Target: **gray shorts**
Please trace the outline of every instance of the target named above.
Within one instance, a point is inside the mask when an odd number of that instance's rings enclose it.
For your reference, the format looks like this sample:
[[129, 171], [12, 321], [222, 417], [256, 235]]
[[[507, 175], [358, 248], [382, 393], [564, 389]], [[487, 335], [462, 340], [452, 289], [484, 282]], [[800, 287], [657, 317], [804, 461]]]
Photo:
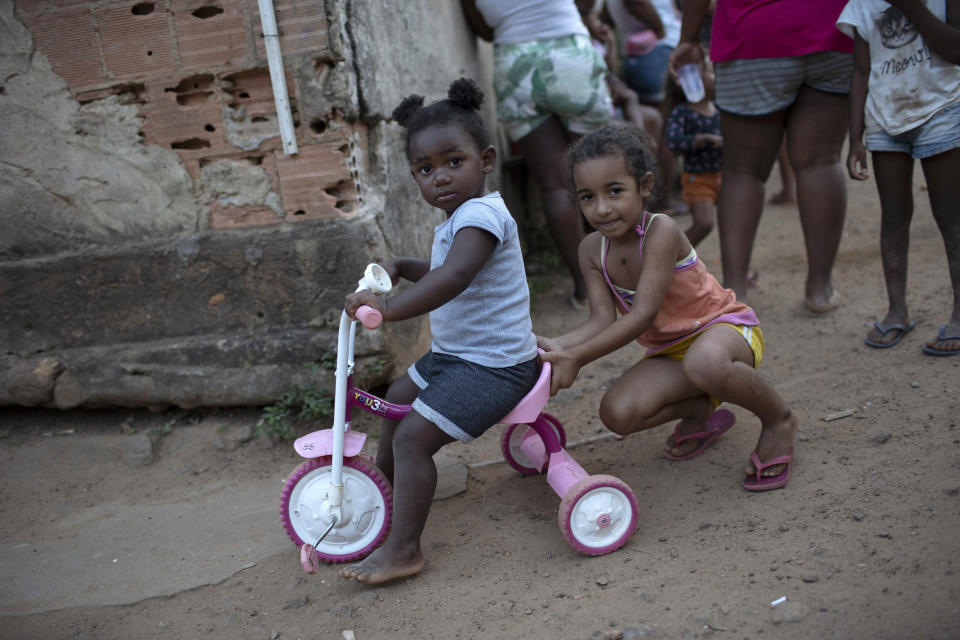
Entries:
[[463, 442], [468, 442], [478, 437], [508, 414], [526, 395], [538, 379], [539, 369], [536, 357], [528, 361], [511, 367], [499, 368], [485, 367], [454, 356], [430, 351], [409, 367], [407, 373], [420, 390], [412, 408], [447, 434]]
[[742, 116], [762, 116], [786, 109], [796, 100], [801, 87], [805, 85], [824, 92], [846, 95], [849, 91], [853, 68], [853, 55], [849, 53], [827, 51], [795, 57], [735, 60], [716, 63], [715, 104], [721, 111]]

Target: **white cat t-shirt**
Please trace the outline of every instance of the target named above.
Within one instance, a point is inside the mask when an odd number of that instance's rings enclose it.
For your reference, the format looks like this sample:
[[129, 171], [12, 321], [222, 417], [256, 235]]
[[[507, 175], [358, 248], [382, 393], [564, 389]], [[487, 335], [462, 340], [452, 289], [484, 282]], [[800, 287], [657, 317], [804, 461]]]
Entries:
[[[858, 35], [868, 43], [870, 56], [870, 70], [865, 110], [866, 133], [872, 133], [881, 128], [890, 135], [897, 135], [918, 127], [944, 107], [960, 101], [960, 67], [952, 65], [930, 50], [912, 23], [896, 8], [882, 0], [850, 0], [837, 20], [837, 28], [851, 37]], [[945, 20], [946, 0], [925, 0], [925, 5], [938, 19]]]

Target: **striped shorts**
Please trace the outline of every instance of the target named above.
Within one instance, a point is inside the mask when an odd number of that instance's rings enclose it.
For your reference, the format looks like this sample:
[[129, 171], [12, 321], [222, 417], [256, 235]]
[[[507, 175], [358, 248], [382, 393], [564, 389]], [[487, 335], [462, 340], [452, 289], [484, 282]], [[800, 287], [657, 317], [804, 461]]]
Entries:
[[828, 51], [795, 57], [747, 59], [720, 62], [716, 63], [715, 105], [723, 111], [739, 116], [762, 116], [786, 109], [795, 101], [803, 84], [823, 92], [846, 95], [849, 91], [853, 68], [853, 57], [851, 53]]

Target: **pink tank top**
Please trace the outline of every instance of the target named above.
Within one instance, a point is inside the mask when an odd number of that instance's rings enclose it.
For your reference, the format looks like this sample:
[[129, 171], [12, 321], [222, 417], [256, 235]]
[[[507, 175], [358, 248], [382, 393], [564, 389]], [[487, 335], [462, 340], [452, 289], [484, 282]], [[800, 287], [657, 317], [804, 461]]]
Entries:
[[[726, 323], [738, 325], [759, 325], [756, 314], [749, 306], [737, 300], [733, 290], [723, 288], [698, 257], [694, 248], [687, 257], [675, 264], [671, 284], [651, 327], [637, 338], [637, 342], [648, 348], [647, 355], [651, 355], [718, 323]], [[609, 248], [608, 239], [601, 237], [601, 264], [604, 277], [619, 303], [617, 308], [623, 313], [629, 312], [634, 300], [635, 292], [615, 285], [610, 279], [606, 267], [606, 259]], [[658, 214], [649, 215], [645, 211], [636, 231], [641, 240], [640, 253], [642, 257], [644, 235]]]
[[712, 25], [710, 55], [714, 62], [748, 59], [790, 57], [825, 51], [853, 52], [853, 40], [840, 32], [834, 25], [848, 0], [718, 0]]

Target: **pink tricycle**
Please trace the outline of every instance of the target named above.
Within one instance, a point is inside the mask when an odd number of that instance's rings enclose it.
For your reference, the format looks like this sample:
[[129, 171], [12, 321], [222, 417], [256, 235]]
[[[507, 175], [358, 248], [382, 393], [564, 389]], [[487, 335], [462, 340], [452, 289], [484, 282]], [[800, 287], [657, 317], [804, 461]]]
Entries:
[[[350, 430], [350, 413], [352, 406], [384, 418], [401, 419], [412, 407], [391, 403], [354, 386], [352, 379], [356, 323], [343, 312], [339, 326], [333, 426], [301, 437], [293, 443], [298, 454], [309, 459], [295, 468], [284, 485], [280, 508], [283, 525], [290, 538], [301, 548], [301, 564], [308, 573], [315, 573], [320, 562], [341, 563], [362, 559], [387, 538], [392, 520], [392, 491], [390, 483], [370, 457], [360, 453], [367, 435]], [[561, 497], [558, 519], [563, 536], [576, 550], [588, 555], [603, 555], [623, 546], [637, 526], [638, 504], [635, 494], [624, 481], [609, 475], [589, 475], [564, 448], [566, 437], [559, 420], [542, 411], [548, 399], [550, 386], [550, 364], [546, 362], [532, 391], [499, 423], [508, 425], [500, 444], [506, 462], [525, 476], [546, 472], [548, 485]], [[389, 277], [378, 264], [369, 265], [358, 287], [386, 293], [392, 287]], [[361, 306], [356, 315], [366, 328], [376, 328], [382, 320], [375, 309]]]

